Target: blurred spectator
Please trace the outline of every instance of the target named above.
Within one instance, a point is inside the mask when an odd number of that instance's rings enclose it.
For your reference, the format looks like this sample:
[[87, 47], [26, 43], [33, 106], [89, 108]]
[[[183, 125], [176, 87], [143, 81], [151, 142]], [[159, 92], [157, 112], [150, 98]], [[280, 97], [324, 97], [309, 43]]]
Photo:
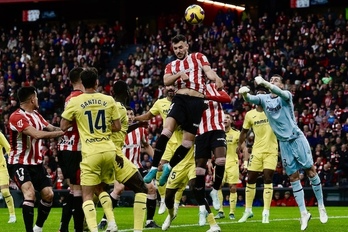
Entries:
[[324, 164], [323, 168], [320, 173], [319, 176], [321, 180], [323, 187], [332, 187], [333, 185], [333, 172], [331, 170], [331, 164], [329, 163], [325, 163], [327, 164]]
[[186, 196], [188, 195], [183, 194], [185, 195], [182, 195], [180, 202], [180, 204], [179, 205], [184, 207], [188, 205], [192, 205], [192, 203], [188, 197]]
[[297, 205], [294, 197], [292, 196], [290, 191], [286, 191], [284, 195], [284, 197], [281, 202], [281, 206], [295, 206]]
[[280, 192], [276, 191], [275, 190], [274, 195], [271, 202], [271, 206], [281, 206], [282, 201], [283, 199], [281, 197]]
[[236, 206], [237, 207], [244, 207], [245, 205], [245, 201], [243, 195], [238, 195]]
[[230, 204], [230, 198], [229, 200], [230, 196], [229, 194], [226, 194], [223, 200], [223, 206], [229, 206]]

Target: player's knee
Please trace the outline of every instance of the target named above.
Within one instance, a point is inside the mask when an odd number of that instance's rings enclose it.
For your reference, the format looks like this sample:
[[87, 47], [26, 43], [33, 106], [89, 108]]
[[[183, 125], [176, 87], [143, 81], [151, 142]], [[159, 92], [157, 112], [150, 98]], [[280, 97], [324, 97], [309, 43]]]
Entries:
[[220, 158], [216, 158], [215, 163], [215, 164], [220, 166], [224, 166], [226, 162], [226, 158], [224, 157], [218, 157]]
[[42, 200], [46, 202], [52, 202], [54, 197], [54, 193], [52, 189], [48, 189], [45, 191], [46, 190], [42, 190], [41, 197], [42, 195]]
[[236, 193], [237, 189], [235, 184], [231, 185], [230, 186], [230, 192], [232, 193]]
[[6, 198], [10, 196], [11, 195], [10, 192], [9, 188], [3, 188], [2, 187], [1, 192], [4, 198]]

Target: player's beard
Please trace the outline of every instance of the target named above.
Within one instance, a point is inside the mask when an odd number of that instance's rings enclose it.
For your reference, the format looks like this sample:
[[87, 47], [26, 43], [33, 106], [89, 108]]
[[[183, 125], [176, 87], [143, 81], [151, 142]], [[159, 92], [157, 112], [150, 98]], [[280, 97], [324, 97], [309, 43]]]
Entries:
[[169, 90], [168, 89], [167, 94], [169, 97], [173, 97], [174, 95], [174, 90]]
[[185, 59], [188, 53], [187, 51], [183, 52], [179, 52], [177, 55], [177, 58], [181, 60]]

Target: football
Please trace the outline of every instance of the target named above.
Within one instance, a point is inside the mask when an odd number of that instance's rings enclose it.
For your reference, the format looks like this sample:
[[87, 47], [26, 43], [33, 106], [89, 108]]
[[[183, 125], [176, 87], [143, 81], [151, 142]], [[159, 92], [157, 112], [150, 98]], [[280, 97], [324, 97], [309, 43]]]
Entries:
[[185, 20], [189, 23], [194, 25], [197, 24], [201, 23], [204, 19], [205, 15], [205, 13], [202, 7], [198, 5], [194, 4], [186, 8], [185, 13]]

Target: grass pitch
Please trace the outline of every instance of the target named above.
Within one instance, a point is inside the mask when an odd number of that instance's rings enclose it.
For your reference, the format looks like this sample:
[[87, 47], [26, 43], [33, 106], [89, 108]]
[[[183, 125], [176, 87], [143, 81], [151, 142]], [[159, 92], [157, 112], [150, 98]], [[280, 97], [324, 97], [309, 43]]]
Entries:
[[[300, 215], [298, 207], [272, 207], [270, 213], [270, 224], [262, 224], [261, 219], [262, 207], [253, 207], [254, 217], [243, 223], [236, 222], [241, 218], [244, 208], [236, 208], [235, 220], [228, 219], [229, 208], [225, 207], [224, 209], [226, 217], [223, 219], [216, 219], [223, 232], [237, 231], [238, 232], [265, 232], [274, 231], [289, 232], [300, 231], [300, 226], [299, 219]], [[348, 216], [348, 207], [327, 207], [327, 212], [330, 220], [325, 224], [321, 224], [319, 218], [319, 213], [317, 207], [309, 207], [308, 210], [312, 213], [312, 218], [306, 231], [307, 232], [347, 232]], [[171, 226], [167, 232], [204, 232], [209, 229], [209, 225], [201, 226], [198, 225], [198, 207], [194, 206], [192, 207], [180, 207], [177, 218], [173, 221]], [[120, 232], [129, 232], [133, 231], [133, 209], [129, 207], [119, 207], [114, 210], [117, 224]], [[9, 232], [20, 232], [25, 231], [22, 217], [21, 208], [16, 208], [17, 222], [14, 224], [8, 224], [8, 212], [7, 208], [0, 208], [0, 222], [1, 224], [0, 231]], [[52, 208], [51, 212], [43, 228], [43, 232], [58, 232], [61, 213], [61, 208]], [[156, 210], [155, 220], [157, 224], [161, 226], [167, 215], [158, 215]], [[103, 213], [102, 208], [97, 208], [98, 220], [102, 217]], [[160, 229], [146, 229], [145, 227], [144, 231], [163, 231]], [[70, 222], [70, 231], [73, 232], [73, 221]], [[35, 208], [35, 215], [37, 214]], [[214, 214], [217, 212], [213, 210]]]

